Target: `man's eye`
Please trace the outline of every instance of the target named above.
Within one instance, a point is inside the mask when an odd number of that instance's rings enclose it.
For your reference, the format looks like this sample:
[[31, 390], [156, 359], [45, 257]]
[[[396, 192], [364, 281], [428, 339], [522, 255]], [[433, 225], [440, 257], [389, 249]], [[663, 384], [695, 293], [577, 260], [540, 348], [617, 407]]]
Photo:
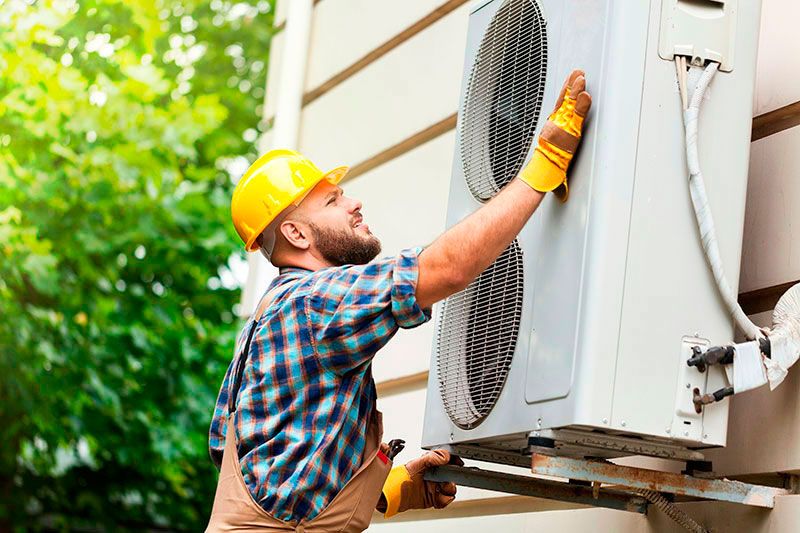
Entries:
[[326, 205], [330, 205], [334, 203], [335, 203], [335, 197], [333, 197], [329, 199]]

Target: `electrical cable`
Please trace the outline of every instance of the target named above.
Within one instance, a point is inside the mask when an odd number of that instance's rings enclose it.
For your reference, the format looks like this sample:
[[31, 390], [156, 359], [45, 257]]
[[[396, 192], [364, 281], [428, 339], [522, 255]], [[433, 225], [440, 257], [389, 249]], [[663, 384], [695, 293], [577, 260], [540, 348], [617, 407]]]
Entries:
[[687, 530], [693, 533], [709, 533], [709, 531], [698, 523], [686, 513], [680, 509], [666, 498], [660, 493], [652, 490], [644, 489], [636, 489], [634, 492], [646, 499], [657, 508], [666, 514], [668, 517]]

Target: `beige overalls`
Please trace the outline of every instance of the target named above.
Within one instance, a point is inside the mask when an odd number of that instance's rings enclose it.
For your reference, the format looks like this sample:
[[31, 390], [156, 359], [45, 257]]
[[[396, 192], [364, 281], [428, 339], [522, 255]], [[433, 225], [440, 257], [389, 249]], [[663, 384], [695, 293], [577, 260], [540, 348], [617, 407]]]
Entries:
[[[352, 477], [322, 511], [310, 521], [288, 522], [275, 518], [261, 507], [253, 498], [244, 481], [238, 457], [238, 443], [234, 424], [235, 404], [253, 331], [256, 329], [254, 325], [240, 360], [239, 368], [229, 404], [225, 443], [219, 479], [207, 532], [284, 532], [288, 531], [314, 533], [333, 532], [352, 533], [361, 532], [368, 527], [392, 463], [380, 449], [383, 428], [381, 413], [375, 409], [375, 415], [369, 424], [362, 464]], [[268, 293], [255, 315], [257, 320], [272, 300]]]

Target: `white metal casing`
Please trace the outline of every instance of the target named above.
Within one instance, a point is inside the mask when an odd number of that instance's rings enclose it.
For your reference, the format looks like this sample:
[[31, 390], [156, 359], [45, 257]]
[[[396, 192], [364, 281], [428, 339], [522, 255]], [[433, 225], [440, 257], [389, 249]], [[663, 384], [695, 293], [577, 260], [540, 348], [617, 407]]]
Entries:
[[[691, 388], [699, 384], [703, 393], [728, 385], [718, 367], [703, 375], [685, 365], [690, 344], [718, 344], [732, 341], [734, 331], [704, 258], [689, 197], [681, 110], [674, 63], [658, 57], [662, 4], [657, 0], [539, 0], [548, 26], [548, 64], [543, 108], [537, 129], [542, 127], [566, 76], [574, 68], [583, 68], [594, 104], [586, 125], [583, 145], [570, 170], [570, 200], [563, 205], [549, 194], [518, 237], [524, 253], [524, 305], [518, 342], [504, 387], [492, 411], [475, 429], [462, 429], [452, 422], [443, 407], [436, 370], [436, 340], [434, 344], [423, 434], [423, 447], [479, 445], [489, 448], [522, 450], [530, 433], [559, 427], [636, 436], [654, 442], [677, 442], [691, 449], [725, 445], [729, 402], [708, 405], [701, 416], [691, 412]], [[710, 87], [700, 119], [700, 154], [726, 272], [733, 287], [738, 283], [746, 189], [760, 1], [738, 2], [735, 69], [718, 73]], [[482, 206], [465, 185], [460, 149], [457, 144], [446, 220], [450, 227]], [[461, 102], [482, 37], [504, 0], [476, 3], [470, 18]]]

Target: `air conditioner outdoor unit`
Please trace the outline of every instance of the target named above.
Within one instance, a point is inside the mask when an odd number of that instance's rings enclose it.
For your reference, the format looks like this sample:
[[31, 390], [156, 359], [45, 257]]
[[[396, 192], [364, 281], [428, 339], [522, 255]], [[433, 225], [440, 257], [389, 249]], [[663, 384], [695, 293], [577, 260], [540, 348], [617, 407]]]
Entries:
[[714, 403], [698, 413], [692, 401], [693, 390], [714, 391], [726, 385], [724, 373], [716, 366], [703, 373], [686, 365], [692, 347], [732, 341], [733, 323], [719, 296], [701, 249], [688, 187], [681, 106], [673, 54], [680, 53], [699, 63], [710, 59], [722, 64], [708, 91], [700, 119], [700, 153], [724, 265], [732, 286], [737, 287], [743, 227], [760, 4], [759, 0], [496, 0], [475, 2], [470, 20], [447, 222], [451, 226], [479, 208], [515, 176], [532, 154], [532, 141], [545, 122], [566, 76], [574, 68], [583, 68], [593, 100], [582, 147], [570, 171], [570, 200], [563, 205], [551, 194], [501, 257], [464, 291], [447, 299], [438, 310], [423, 434], [423, 447], [448, 447], [465, 457], [530, 466], [530, 444], [549, 447], [552, 453], [582, 457], [609, 457], [639, 454], [695, 460], [700, 449], [725, 445], [729, 402]]

